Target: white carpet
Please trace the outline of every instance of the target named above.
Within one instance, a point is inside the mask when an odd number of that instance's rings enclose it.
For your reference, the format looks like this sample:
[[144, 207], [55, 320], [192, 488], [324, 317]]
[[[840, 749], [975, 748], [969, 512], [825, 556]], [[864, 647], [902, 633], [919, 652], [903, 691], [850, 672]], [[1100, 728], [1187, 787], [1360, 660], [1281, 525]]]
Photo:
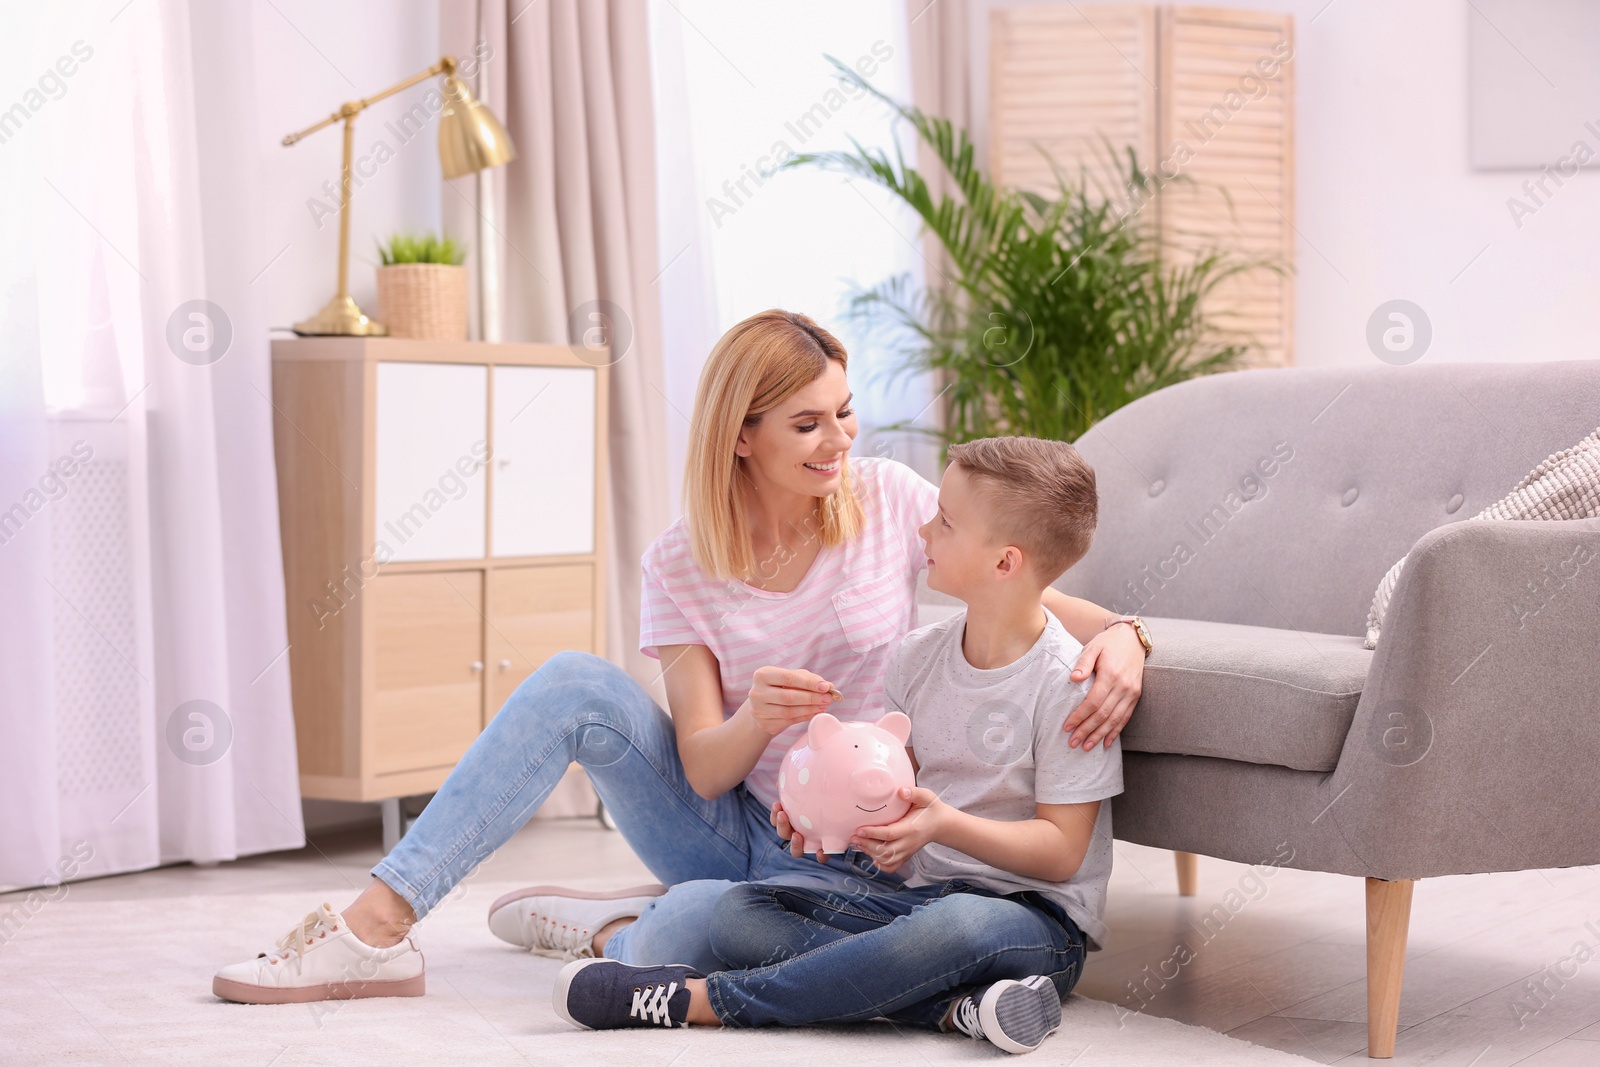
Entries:
[[[513, 950], [491, 936], [484, 921], [486, 906], [508, 885], [470, 883], [419, 927], [418, 940], [428, 960], [427, 997], [312, 1005], [248, 1006], [219, 1002], [209, 992], [213, 971], [268, 944], [317, 903], [301, 894], [224, 895], [161, 900], [75, 901], [69, 896], [46, 904], [0, 947], [0, 1063], [118, 1063], [294, 1065], [347, 1063], [512, 1065], [574, 1063], [752, 1067], [819, 1062], [907, 1064], [1005, 1059], [1004, 1053], [961, 1036], [900, 1030], [884, 1023], [795, 1030], [730, 1031], [694, 1028], [667, 1032], [580, 1032], [567, 1027], [550, 1009], [550, 990], [560, 962]], [[1113, 1006], [1073, 995], [1064, 1006], [1064, 1025], [1027, 1063], [1153, 1067], [1225, 1064], [1235, 1067], [1283, 1067], [1314, 1062], [1164, 1019], [1132, 1014], [1119, 1023]]]

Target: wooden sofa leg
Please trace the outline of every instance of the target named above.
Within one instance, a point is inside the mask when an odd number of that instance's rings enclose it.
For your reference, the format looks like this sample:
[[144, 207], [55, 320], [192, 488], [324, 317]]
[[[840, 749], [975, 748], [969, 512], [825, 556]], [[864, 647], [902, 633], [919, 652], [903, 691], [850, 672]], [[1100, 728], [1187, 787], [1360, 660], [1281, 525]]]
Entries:
[[1196, 895], [1197, 889], [1198, 865], [1198, 858], [1196, 854], [1184, 852], [1174, 852], [1179, 896], [1189, 897]]
[[1414, 880], [1387, 881], [1368, 877], [1366, 881], [1368, 1043], [1368, 1058], [1392, 1058], [1395, 1048], [1401, 990]]

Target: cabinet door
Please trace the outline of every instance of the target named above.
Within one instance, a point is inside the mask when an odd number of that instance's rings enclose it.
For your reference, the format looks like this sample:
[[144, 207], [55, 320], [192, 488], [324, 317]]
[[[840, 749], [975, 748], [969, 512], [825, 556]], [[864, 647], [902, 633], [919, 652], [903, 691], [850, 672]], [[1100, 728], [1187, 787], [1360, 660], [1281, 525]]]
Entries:
[[522, 681], [556, 652], [567, 649], [594, 652], [594, 566], [585, 564], [500, 568], [491, 571], [489, 626], [486, 639], [489, 652], [489, 702], [485, 721], [490, 720]]
[[582, 554], [595, 551], [596, 373], [592, 368], [495, 366], [494, 373], [494, 426], [492, 550], [495, 557]]
[[482, 571], [379, 575], [364, 591], [373, 622], [375, 689], [367, 717], [369, 774], [384, 774], [450, 765], [457, 761], [480, 732], [484, 671], [483, 667]]
[[381, 362], [376, 367], [376, 465], [374, 551], [379, 561], [482, 559], [485, 555], [487, 422], [487, 366], [477, 365]]

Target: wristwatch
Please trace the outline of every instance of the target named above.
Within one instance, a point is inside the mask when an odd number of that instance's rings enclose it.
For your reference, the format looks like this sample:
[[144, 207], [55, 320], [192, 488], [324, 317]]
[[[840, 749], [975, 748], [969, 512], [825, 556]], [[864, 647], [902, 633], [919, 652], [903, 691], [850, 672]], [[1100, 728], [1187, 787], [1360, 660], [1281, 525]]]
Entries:
[[1153, 650], [1153, 643], [1147, 626], [1142, 617], [1135, 615], [1128, 616], [1114, 616], [1108, 620], [1104, 628], [1108, 630], [1110, 626], [1122, 623], [1126, 623], [1132, 626], [1147, 658]]

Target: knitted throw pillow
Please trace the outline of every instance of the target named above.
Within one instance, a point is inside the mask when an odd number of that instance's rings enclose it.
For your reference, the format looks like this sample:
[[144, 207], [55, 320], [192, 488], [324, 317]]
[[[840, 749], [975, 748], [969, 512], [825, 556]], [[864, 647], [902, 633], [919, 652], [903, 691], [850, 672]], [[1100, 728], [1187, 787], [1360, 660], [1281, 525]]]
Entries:
[[[1526, 476], [1508, 495], [1471, 518], [1477, 520], [1562, 520], [1600, 517], [1600, 428], [1576, 445], [1550, 456]], [[1375, 649], [1392, 595], [1407, 557], [1402, 557], [1387, 573], [1378, 586], [1369, 614], [1365, 647]]]

